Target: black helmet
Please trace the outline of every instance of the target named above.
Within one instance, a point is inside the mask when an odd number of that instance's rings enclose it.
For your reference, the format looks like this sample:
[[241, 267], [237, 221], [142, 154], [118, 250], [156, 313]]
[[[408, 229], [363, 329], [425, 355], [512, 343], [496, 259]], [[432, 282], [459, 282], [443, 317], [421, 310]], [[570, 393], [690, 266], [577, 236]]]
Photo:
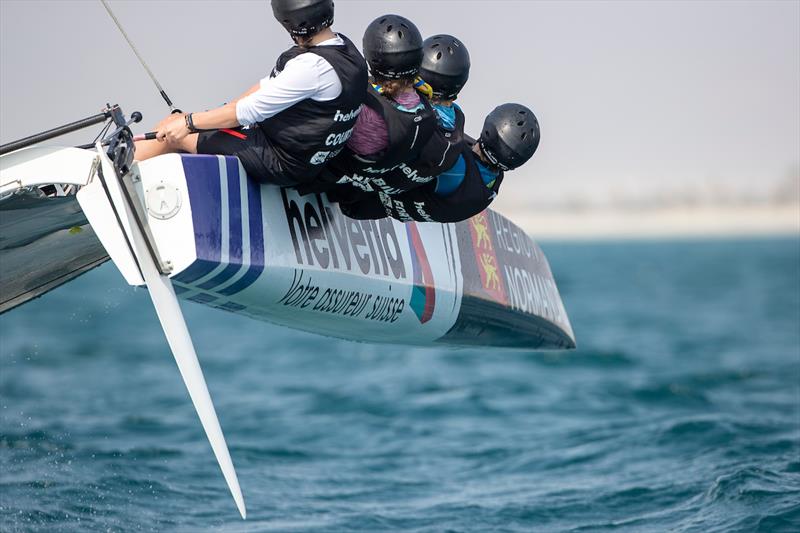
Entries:
[[270, 0], [274, 16], [293, 37], [312, 35], [333, 24], [334, 12], [334, 0]]
[[512, 170], [522, 165], [532, 157], [538, 146], [540, 139], [540, 128], [537, 118], [529, 108], [520, 104], [508, 103], [497, 107], [486, 117], [479, 140], [480, 146], [489, 161], [496, 166], [503, 170]]
[[385, 15], [374, 20], [366, 29], [363, 40], [363, 49], [364, 55], [373, 76], [388, 79], [396, 79], [413, 77], [418, 73], [422, 55], [422, 38], [418, 29], [410, 20], [398, 15]]
[[449, 100], [455, 99], [468, 80], [470, 67], [470, 57], [467, 49], [462, 42], [450, 35], [442, 34], [427, 38], [423, 44], [423, 57], [420, 68], [420, 77], [433, 88], [433, 96], [440, 99]]

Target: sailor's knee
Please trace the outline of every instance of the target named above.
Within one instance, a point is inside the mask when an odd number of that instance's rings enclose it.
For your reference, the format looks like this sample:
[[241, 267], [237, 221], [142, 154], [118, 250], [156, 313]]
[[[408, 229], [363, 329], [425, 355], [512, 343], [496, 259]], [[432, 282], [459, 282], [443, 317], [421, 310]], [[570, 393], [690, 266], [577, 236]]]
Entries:
[[176, 148], [180, 150], [194, 154], [198, 153], [197, 152], [198, 134], [191, 134], [178, 141]]

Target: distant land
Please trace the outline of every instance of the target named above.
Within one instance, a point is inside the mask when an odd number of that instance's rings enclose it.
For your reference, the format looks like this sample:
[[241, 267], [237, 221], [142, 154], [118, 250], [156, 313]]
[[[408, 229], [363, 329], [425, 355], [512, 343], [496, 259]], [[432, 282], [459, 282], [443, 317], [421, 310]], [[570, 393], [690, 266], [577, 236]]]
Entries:
[[608, 239], [733, 237], [740, 236], [747, 237], [781, 235], [797, 235], [800, 240], [800, 203], [784, 205], [707, 206], [659, 207], [636, 209], [625, 208], [545, 209], [538, 210], [534, 208], [526, 212], [515, 211], [509, 214], [512, 219], [536, 240], [563, 240]]
[[499, 198], [496, 207], [536, 239], [615, 239], [717, 237], [786, 235], [797, 235], [800, 239], [800, 177], [794, 172], [771, 187], [759, 191], [716, 187], [701, 187], [664, 190], [608, 189], [591, 193], [576, 190], [571, 193], [538, 198], [536, 202], [523, 206], [515, 202], [514, 195]]
[[583, 188], [573, 183], [570, 191], [544, 187], [533, 202], [525, 201], [521, 192], [501, 193], [494, 207], [509, 217], [533, 237], [540, 240], [585, 239], [600, 239], [685, 238], [787, 235], [797, 235], [800, 243], [800, 168], [796, 165], [779, 179], [742, 186], [720, 181], [668, 186], [657, 188], [637, 187], [635, 183], [623, 186], [619, 183], [589, 184]]

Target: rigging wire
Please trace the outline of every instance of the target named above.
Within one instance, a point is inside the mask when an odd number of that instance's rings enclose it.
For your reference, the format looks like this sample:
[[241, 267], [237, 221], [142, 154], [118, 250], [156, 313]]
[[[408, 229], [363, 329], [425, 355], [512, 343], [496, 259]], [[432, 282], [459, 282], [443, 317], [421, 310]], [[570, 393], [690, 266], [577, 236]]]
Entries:
[[106, 0], [100, 0], [100, 1], [136, 56], [140, 63], [144, 68], [151, 79], [158, 89], [160, 94], [169, 107], [172, 113], [181, 113], [181, 110], [176, 108], [161, 85], [158, 81], [149, 67], [140, 54], [132, 41], [111, 9]]
[[100, 132], [90, 144], [94, 146], [96, 142], [100, 139], [105, 136], [105, 135], [108, 131], [113, 123], [112, 121], [108, 121]]

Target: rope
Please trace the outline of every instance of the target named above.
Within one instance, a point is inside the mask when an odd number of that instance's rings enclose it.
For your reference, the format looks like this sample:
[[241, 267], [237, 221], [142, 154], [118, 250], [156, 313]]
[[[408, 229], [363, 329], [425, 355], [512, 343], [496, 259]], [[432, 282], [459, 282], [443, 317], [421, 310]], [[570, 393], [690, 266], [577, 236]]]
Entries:
[[144, 68], [151, 79], [158, 89], [160, 94], [169, 107], [172, 113], [180, 113], [181, 111], [175, 107], [163, 88], [160, 84], [147, 64], [139, 53], [133, 42], [125, 31], [117, 18], [106, 1], [107, 0], [100, 0], [100, 1], [127, 42], [139, 61]]

